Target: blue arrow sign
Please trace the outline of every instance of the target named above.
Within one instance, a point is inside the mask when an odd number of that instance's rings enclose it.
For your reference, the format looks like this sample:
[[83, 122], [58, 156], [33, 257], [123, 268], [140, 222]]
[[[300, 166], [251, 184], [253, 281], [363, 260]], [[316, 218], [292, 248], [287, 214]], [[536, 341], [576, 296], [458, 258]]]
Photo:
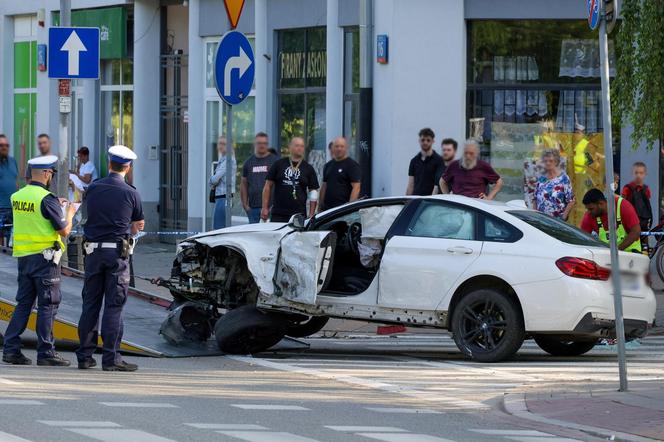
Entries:
[[51, 27], [49, 31], [48, 46], [48, 77], [62, 79], [99, 79], [100, 52], [99, 46], [100, 40], [99, 28]]
[[249, 41], [242, 33], [235, 31], [229, 31], [221, 39], [218, 46], [215, 63], [215, 73], [216, 87], [219, 95], [228, 105], [238, 105], [248, 97], [251, 91], [254, 79], [255, 63], [253, 51]]
[[591, 30], [595, 30], [599, 23], [600, 1], [604, 0], [587, 0], [587, 5], [588, 23], [591, 29]]

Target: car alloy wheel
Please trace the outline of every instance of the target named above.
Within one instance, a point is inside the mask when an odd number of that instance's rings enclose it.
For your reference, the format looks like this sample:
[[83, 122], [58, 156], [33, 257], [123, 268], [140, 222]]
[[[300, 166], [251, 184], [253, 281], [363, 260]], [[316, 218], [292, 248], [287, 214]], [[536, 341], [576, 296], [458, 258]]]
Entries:
[[454, 309], [452, 320], [452, 329], [456, 344], [463, 353], [480, 362], [496, 362], [513, 356], [522, 344], [525, 336], [522, 314], [515, 302], [505, 294], [492, 289], [481, 289], [469, 293], [463, 296]]

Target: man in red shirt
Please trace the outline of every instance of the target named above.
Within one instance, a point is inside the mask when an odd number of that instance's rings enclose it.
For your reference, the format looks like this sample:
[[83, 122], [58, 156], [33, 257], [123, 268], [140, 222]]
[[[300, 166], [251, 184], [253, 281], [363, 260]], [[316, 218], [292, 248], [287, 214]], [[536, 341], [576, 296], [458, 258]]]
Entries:
[[[618, 246], [619, 250], [634, 251], [641, 252], [640, 239], [641, 230], [639, 219], [633, 206], [626, 200], [616, 195], [617, 238]], [[583, 200], [586, 210], [580, 228], [586, 232], [598, 236], [600, 240], [608, 243], [608, 226], [607, 203], [605, 195], [598, 189], [591, 189], [585, 195]]]
[[[476, 140], [467, 140], [464, 147], [463, 155], [461, 159], [450, 163], [440, 180], [439, 184], [442, 194], [452, 193], [474, 198], [493, 200], [502, 187], [503, 181], [490, 164], [480, 159], [480, 147]], [[488, 190], [489, 184], [493, 186], [489, 192]]]
[[636, 162], [633, 166], [633, 181], [623, 187], [622, 194], [623, 198], [630, 202], [635, 209], [640, 221], [642, 231], [647, 231], [651, 228], [653, 216], [652, 207], [650, 202], [651, 194], [650, 188], [645, 183], [645, 179], [647, 175], [647, 166], [642, 162]]

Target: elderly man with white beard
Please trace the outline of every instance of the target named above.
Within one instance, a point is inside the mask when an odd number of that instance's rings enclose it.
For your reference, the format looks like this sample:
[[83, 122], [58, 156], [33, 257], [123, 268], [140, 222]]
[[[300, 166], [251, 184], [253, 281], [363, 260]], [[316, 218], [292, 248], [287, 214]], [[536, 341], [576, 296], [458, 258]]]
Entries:
[[[493, 200], [503, 186], [503, 181], [489, 163], [479, 159], [480, 149], [478, 142], [471, 139], [465, 142], [462, 159], [451, 162], [439, 182], [441, 192], [445, 194], [449, 193], [482, 199]], [[493, 187], [489, 192], [489, 186]]]

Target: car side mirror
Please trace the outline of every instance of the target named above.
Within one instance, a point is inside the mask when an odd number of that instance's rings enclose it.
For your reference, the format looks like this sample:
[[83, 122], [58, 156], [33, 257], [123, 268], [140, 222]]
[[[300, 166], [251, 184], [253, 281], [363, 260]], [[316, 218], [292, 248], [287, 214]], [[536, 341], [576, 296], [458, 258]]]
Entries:
[[306, 219], [304, 215], [300, 214], [294, 214], [291, 218], [288, 225], [292, 228], [299, 231], [304, 230], [305, 230], [306, 226]]

